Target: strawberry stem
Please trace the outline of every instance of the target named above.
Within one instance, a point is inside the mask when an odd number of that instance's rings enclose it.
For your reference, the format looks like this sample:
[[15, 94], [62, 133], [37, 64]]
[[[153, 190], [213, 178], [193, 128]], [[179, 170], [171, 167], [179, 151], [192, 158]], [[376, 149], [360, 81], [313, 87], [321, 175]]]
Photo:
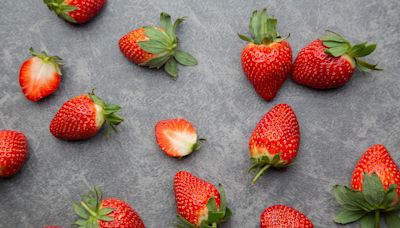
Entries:
[[82, 208], [83, 206], [87, 212], [90, 212], [88, 213], [94, 217], [97, 217], [97, 214], [87, 206], [85, 202], [81, 201], [80, 202], [81, 206], [82, 204]]
[[254, 178], [253, 177], [252, 184], [255, 184], [257, 180], [267, 169], [271, 167], [271, 166], [270, 164], [266, 164], [264, 167], [259, 170]]
[[212, 223], [212, 227], [215, 228], [217, 228], [217, 223], [213, 222], [215, 223]]
[[380, 210], [375, 210], [375, 228], [380, 228]]

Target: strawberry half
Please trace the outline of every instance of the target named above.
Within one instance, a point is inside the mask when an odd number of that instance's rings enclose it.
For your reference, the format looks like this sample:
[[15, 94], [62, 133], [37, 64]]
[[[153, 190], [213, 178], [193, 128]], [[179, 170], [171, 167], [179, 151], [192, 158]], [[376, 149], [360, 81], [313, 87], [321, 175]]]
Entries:
[[400, 171], [387, 150], [383, 145], [377, 144], [368, 149], [361, 157], [356, 166], [353, 172], [351, 183], [352, 183], [352, 189], [345, 186], [337, 185], [333, 187], [333, 193], [337, 201], [343, 208], [341, 212], [337, 214], [334, 220], [336, 223], [343, 224], [351, 223], [359, 220], [363, 227], [379, 227], [381, 215], [385, 215], [385, 221], [389, 228], [395, 228], [400, 227], [400, 217], [397, 215], [400, 208], [399, 200], [400, 192], [399, 188], [400, 180]]
[[187, 66], [192, 66], [197, 64], [197, 60], [190, 54], [178, 49], [178, 39], [176, 35], [176, 29], [184, 20], [184, 18], [178, 18], [173, 24], [169, 15], [163, 11], [160, 16], [160, 27], [151, 26], [147, 26], [140, 28], [134, 30], [122, 37], [119, 42], [119, 46], [122, 53], [132, 62], [141, 66], [146, 66], [150, 68], [156, 68], [158, 69], [164, 66], [164, 70], [174, 79], [176, 79], [178, 75], [178, 63]]
[[261, 215], [260, 221], [260, 227], [263, 228], [313, 228], [314, 226], [312, 222], [301, 212], [293, 208], [283, 205], [275, 205], [265, 209]]
[[254, 11], [250, 20], [250, 31], [252, 38], [239, 34], [240, 38], [248, 43], [243, 50], [241, 56], [242, 67], [247, 78], [252, 84], [258, 94], [263, 98], [267, 100], [272, 100], [276, 95], [282, 85], [287, 78], [290, 72], [292, 63], [292, 52], [289, 43], [277, 33], [276, 29], [277, 19], [268, 16], [266, 8], [261, 11]]
[[329, 89], [339, 87], [347, 83], [351, 78], [356, 67], [360, 70], [366, 72], [380, 70], [376, 64], [371, 64], [362, 60], [361, 57], [364, 57], [372, 53], [376, 48], [376, 44], [373, 43], [369, 44], [365, 42], [353, 45], [346, 39], [342, 36], [329, 30], [328, 34], [314, 41], [300, 51], [294, 63], [292, 78], [295, 82], [312, 88], [321, 89]]
[[89, 21], [98, 14], [105, 4], [107, 0], [44, 0], [44, 2], [50, 10], [55, 12], [58, 16], [68, 22], [72, 23], [81, 24], [85, 23]]
[[28, 143], [27, 139], [23, 133], [17, 131], [11, 130], [0, 130], [0, 177], [9, 177], [15, 174], [22, 168], [26, 161], [28, 156]]
[[225, 193], [221, 184], [217, 188], [213, 185], [197, 177], [186, 171], [180, 171], [175, 175], [174, 182], [175, 199], [176, 201], [178, 222], [177, 227], [187, 228], [206, 227], [217, 227], [218, 224], [228, 220], [232, 214], [231, 210], [226, 205]]
[[300, 128], [295, 113], [289, 105], [285, 104], [279, 104], [267, 112], [257, 125], [249, 141], [249, 153], [253, 164], [248, 171], [250, 172], [257, 169], [257, 173], [252, 181], [253, 185], [257, 180], [268, 168], [273, 167], [279, 168], [289, 166], [297, 155], [300, 142]]
[[32, 56], [22, 64], [20, 71], [19, 78], [19, 82], [23, 92], [27, 99], [33, 101], [37, 101], [42, 99], [48, 96], [58, 89], [61, 79], [61, 71], [60, 67], [61, 63], [61, 58], [57, 56], [50, 56], [45, 52], [37, 53], [31, 47], [29, 50]]
[[146, 228], [142, 220], [136, 211], [127, 203], [117, 198], [113, 198], [103, 199], [101, 190], [96, 187], [90, 191], [88, 195], [83, 196], [82, 201], [73, 204], [73, 208], [75, 212], [80, 218], [73, 223], [80, 228], [87, 228], [85, 227], [94, 228], [96, 227], [101, 228]]
[[124, 119], [116, 113], [122, 108], [120, 106], [113, 104], [106, 104], [102, 99], [98, 97], [92, 91], [92, 93], [81, 95], [71, 99], [64, 103], [58, 111], [51, 122], [50, 127], [51, 133], [57, 138], [65, 140], [81, 140], [90, 138], [97, 134], [105, 122], [106, 124], [114, 130], [116, 130], [115, 126], [120, 124]]
[[180, 158], [186, 156], [190, 154], [194, 151], [200, 149], [200, 143], [206, 139], [198, 139], [197, 135], [196, 130], [191, 123], [186, 120], [182, 118], [177, 119], [173, 119], [163, 120], [158, 122], [155, 127], [155, 134], [156, 140], [161, 150], [167, 155], [171, 157], [175, 157]]

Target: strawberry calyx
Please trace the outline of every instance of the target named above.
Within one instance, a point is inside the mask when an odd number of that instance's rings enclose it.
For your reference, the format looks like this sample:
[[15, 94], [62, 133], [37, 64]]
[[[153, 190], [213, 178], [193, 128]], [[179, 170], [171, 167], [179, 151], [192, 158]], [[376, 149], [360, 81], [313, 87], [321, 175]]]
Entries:
[[88, 195], [84, 195], [79, 203], [73, 203], [73, 211], [80, 217], [73, 224], [80, 228], [91, 227], [99, 227], [99, 221], [112, 221], [115, 219], [108, 215], [115, 209], [111, 208], [101, 208], [102, 197], [102, 193], [99, 187], [95, 187], [91, 189]]
[[379, 71], [383, 69], [377, 68], [377, 64], [371, 64], [359, 58], [364, 57], [370, 54], [375, 50], [377, 45], [374, 43], [370, 43], [364, 42], [353, 45], [346, 39], [341, 35], [332, 31], [327, 30], [327, 34], [320, 38], [326, 47], [325, 53], [330, 55], [334, 57], [339, 57], [343, 56], [349, 60], [353, 67], [357, 66], [358, 69], [364, 72], [369, 72], [373, 70]]
[[179, 18], [173, 23], [169, 14], [162, 12], [160, 15], [160, 28], [153, 26], [144, 26], [145, 34], [150, 40], [142, 41], [138, 42], [138, 45], [145, 51], [156, 55], [156, 57], [140, 65], [145, 66], [152, 68], [156, 68], [158, 69], [164, 66], [164, 70], [174, 79], [176, 79], [178, 75], [178, 63], [185, 66], [190, 66], [197, 65], [197, 61], [192, 55], [188, 53], [178, 49], [178, 45], [179, 41], [176, 35], [176, 30], [179, 25], [185, 20], [185, 17]]
[[112, 130], [117, 131], [116, 126], [120, 124], [125, 119], [116, 113], [122, 109], [119, 105], [113, 104], [108, 104], [106, 103], [100, 98], [94, 94], [94, 88], [91, 93], [88, 94], [89, 98], [97, 105], [100, 106], [101, 110], [101, 115], [103, 115], [99, 117], [100, 121], [98, 122], [99, 128], [105, 122]]
[[338, 213], [334, 219], [335, 222], [341, 224], [348, 224], [359, 220], [362, 227], [373, 227], [380, 228], [380, 223], [381, 215], [384, 214], [386, 225], [390, 228], [400, 227], [400, 218], [397, 213], [400, 208], [398, 197], [396, 190], [399, 187], [395, 184], [390, 185], [385, 191], [383, 184], [375, 172], [371, 174], [364, 173], [362, 187], [362, 191], [357, 191], [345, 186], [337, 185], [333, 187], [333, 194], [337, 201], [342, 207], [342, 211]]
[[29, 50], [29, 51], [32, 56], [40, 58], [43, 62], [48, 63], [54, 65], [55, 70], [58, 75], [62, 75], [60, 67], [60, 65], [63, 65], [61, 61], [63, 60], [58, 56], [52, 56], [43, 51], [39, 53], [40, 52], [35, 52], [33, 48], [31, 47]]
[[250, 173], [254, 171], [256, 172], [256, 174], [252, 180], [252, 184], [255, 184], [259, 177], [268, 170], [271, 166], [277, 168], [281, 168], [286, 167], [289, 165], [287, 164], [281, 160], [280, 153], [278, 153], [278, 154], [272, 157], [272, 159], [267, 155], [255, 158], [251, 158], [252, 164], [248, 171]]
[[178, 214], [177, 216], [178, 220], [176, 225], [180, 228], [217, 228], [217, 225], [228, 220], [232, 215], [232, 213], [231, 209], [227, 207], [226, 198], [224, 190], [222, 184], [218, 184], [217, 188], [220, 194], [220, 203], [219, 208], [217, 204], [214, 196], [211, 196], [206, 205], [208, 214], [207, 213], [206, 219], [202, 220], [199, 226], [191, 223], [185, 219], [185, 218]]
[[253, 11], [250, 21], [249, 27], [251, 36], [251, 38], [247, 36], [242, 34], [237, 35], [243, 40], [251, 43], [268, 45], [275, 42], [279, 42], [289, 37], [283, 38], [277, 33], [276, 27], [277, 23], [277, 19], [273, 17], [269, 17], [266, 8], [262, 10], [257, 10]]
[[66, 4], [64, 0], [43, 0], [49, 9], [53, 11], [60, 17], [71, 23], [76, 23], [78, 22], [67, 13], [74, 11], [76, 8], [77, 7], [73, 6]]

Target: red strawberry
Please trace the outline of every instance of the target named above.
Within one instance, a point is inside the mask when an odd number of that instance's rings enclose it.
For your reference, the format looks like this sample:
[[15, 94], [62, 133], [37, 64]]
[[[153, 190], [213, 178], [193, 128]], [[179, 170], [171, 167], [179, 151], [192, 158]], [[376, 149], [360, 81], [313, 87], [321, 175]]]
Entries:
[[87, 22], [97, 15], [101, 9], [102, 9], [106, 2], [106, 0], [43, 0], [50, 10], [54, 11], [59, 17], [71, 23], [82, 24]]
[[119, 42], [119, 46], [122, 53], [132, 62], [140, 65], [158, 69], [164, 66], [164, 70], [174, 79], [178, 76], [178, 70], [177, 63], [187, 66], [192, 66], [197, 64], [197, 60], [192, 56], [184, 51], [178, 50], [178, 39], [175, 34], [177, 26], [184, 21], [184, 18], [178, 18], [173, 25], [170, 16], [166, 13], [162, 12], [160, 16], [160, 21], [161, 27], [147, 26], [140, 28], [134, 30], [122, 37]]
[[61, 63], [61, 58], [57, 56], [49, 56], [46, 52], [36, 53], [31, 47], [29, 50], [32, 55], [32, 57], [25, 61], [22, 65], [20, 70], [19, 81], [21, 87], [23, 92], [27, 99], [33, 101], [37, 101], [42, 99], [48, 96], [54, 92], [59, 86], [61, 78], [61, 71], [60, 67]]
[[277, 20], [268, 16], [266, 8], [261, 11], [254, 11], [250, 20], [250, 32], [253, 38], [246, 37], [245, 35], [239, 34], [239, 37], [245, 41], [249, 42], [243, 49], [241, 57], [242, 66], [245, 74], [254, 87], [257, 93], [263, 98], [267, 100], [272, 100], [276, 95], [278, 91], [290, 73], [292, 61], [292, 52], [289, 43], [277, 33], [276, 28]]
[[27, 160], [28, 152], [28, 144], [27, 139], [23, 133], [17, 131], [9, 130], [0, 130], [0, 177], [8, 177], [13, 175], [19, 171]]
[[88, 227], [111, 228], [144, 228], [145, 226], [142, 220], [134, 209], [127, 203], [119, 199], [115, 198], [102, 199], [102, 194], [99, 188], [95, 188], [90, 191], [89, 195], [83, 197], [83, 200], [78, 203], [73, 203], [73, 208], [75, 212], [80, 218], [75, 221], [74, 225], [81, 227]]
[[58, 226], [45, 226], [42, 228], [61, 228]]
[[173, 119], [163, 120], [158, 122], [155, 127], [155, 132], [156, 140], [161, 150], [166, 154], [171, 157], [175, 157], [180, 158], [186, 156], [190, 154], [194, 151], [200, 149], [200, 142], [205, 140], [197, 138], [196, 130], [191, 123], [184, 119], [179, 118], [177, 119]]
[[333, 190], [334, 195], [337, 201], [344, 209], [335, 217], [335, 222], [342, 224], [346, 224], [360, 220], [363, 227], [379, 227], [381, 214], [385, 215], [385, 221], [389, 228], [396, 227], [400, 227], [400, 218], [395, 211], [400, 209], [399, 199], [400, 193], [399, 187], [400, 181], [400, 171], [387, 150], [383, 145], [378, 144], [371, 147], [362, 155], [353, 172], [352, 179], [352, 189], [344, 186], [336, 185]]
[[226, 207], [225, 193], [221, 184], [217, 188], [213, 185], [196, 177], [187, 171], [181, 171], [175, 174], [174, 185], [175, 197], [177, 208], [177, 214], [179, 221], [179, 227], [217, 227], [217, 224], [228, 220], [232, 213], [230, 209]]
[[123, 118], [116, 113], [121, 110], [120, 106], [113, 104], [106, 104], [102, 99], [98, 97], [93, 93], [78, 96], [65, 102], [56, 114], [50, 124], [50, 132], [56, 137], [65, 140], [81, 140], [90, 138], [97, 134], [105, 122], [106, 123], [115, 131], [115, 126], [119, 124], [123, 121]]
[[261, 223], [260, 227], [263, 228], [313, 228], [314, 226], [312, 222], [301, 212], [293, 208], [283, 205], [275, 205], [265, 209], [261, 216]]
[[298, 122], [295, 113], [289, 105], [285, 104], [279, 104], [267, 112], [257, 125], [250, 138], [249, 145], [250, 156], [253, 164], [249, 170], [250, 172], [254, 169], [259, 170], [253, 180], [253, 185], [259, 177], [271, 166], [279, 168], [288, 166], [297, 155], [300, 142], [300, 131]]
[[312, 88], [323, 89], [328, 89], [342, 86], [350, 80], [352, 76], [356, 66], [362, 71], [367, 72], [374, 70], [381, 70], [374, 65], [366, 62], [359, 58], [370, 55], [376, 48], [376, 44], [367, 44], [367, 42], [357, 44], [352, 47], [351, 43], [342, 36], [334, 32], [328, 31], [328, 34], [314, 41], [300, 51], [294, 63], [292, 79], [298, 83]]

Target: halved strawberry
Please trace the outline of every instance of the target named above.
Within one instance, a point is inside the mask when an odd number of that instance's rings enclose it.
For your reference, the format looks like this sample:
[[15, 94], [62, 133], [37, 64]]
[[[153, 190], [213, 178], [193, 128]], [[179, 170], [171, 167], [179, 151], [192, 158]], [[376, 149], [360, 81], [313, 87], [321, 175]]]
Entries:
[[37, 101], [42, 99], [48, 96], [54, 92], [59, 86], [61, 78], [61, 71], [60, 67], [61, 63], [61, 58], [57, 56], [50, 56], [45, 52], [37, 53], [31, 47], [29, 50], [32, 55], [32, 57], [25, 61], [22, 65], [20, 70], [19, 81], [21, 87], [23, 92], [27, 99], [33, 101]]
[[182, 118], [174, 119], [163, 120], [158, 122], [155, 127], [155, 132], [156, 140], [161, 150], [165, 152], [168, 156], [173, 157], [178, 157], [178, 158], [189, 155], [194, 151], [200, 149], [200, 142], [205, 140], [203, 139], [198, 139], [195, 129], [190, 122]]

